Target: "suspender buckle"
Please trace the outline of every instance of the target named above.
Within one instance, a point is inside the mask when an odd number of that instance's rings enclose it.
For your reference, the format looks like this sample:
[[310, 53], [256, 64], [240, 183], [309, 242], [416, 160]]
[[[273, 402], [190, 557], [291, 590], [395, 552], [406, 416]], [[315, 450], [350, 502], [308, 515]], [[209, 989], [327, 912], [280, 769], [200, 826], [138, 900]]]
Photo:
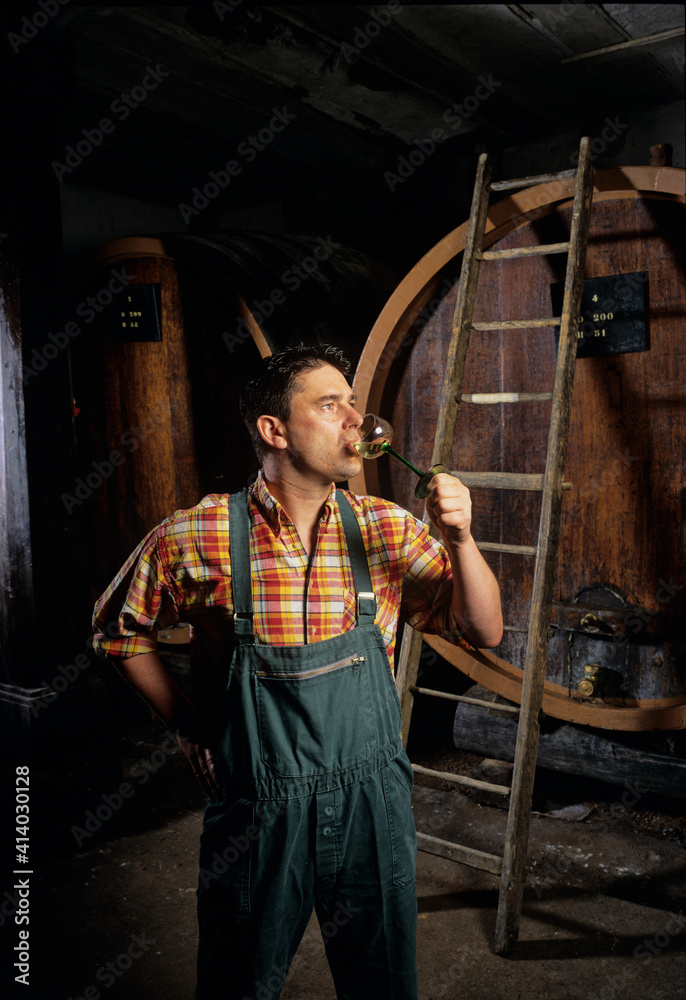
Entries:
[[374, 614], [376, 609], [376, 601], [374, 592], [357, 592], [357, 616], [359, 619], [361, 612], [361, 601], [364, 600], [374, 602], [374, 608], [366, 613], [369, 614]]
[[233, 616], [235, 636], [241, 645], [253, 638], [253, 612], [235, 612]]

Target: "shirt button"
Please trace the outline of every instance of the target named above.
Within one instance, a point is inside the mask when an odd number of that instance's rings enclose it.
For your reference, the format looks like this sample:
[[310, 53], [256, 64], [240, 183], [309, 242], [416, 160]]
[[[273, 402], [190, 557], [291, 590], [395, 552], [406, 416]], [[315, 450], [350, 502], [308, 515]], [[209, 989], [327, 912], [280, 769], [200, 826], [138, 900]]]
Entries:
[[311, 634], [315, 635], [317, 630], [316, 627], [311, 627]]
[[328, 837], [332, 835], [333, 831], [333, 829], [329, 826], [325, 827], [324, 827], [322, 832], [325, 837]]
[[324, 811], [327, 816], [333, 816], [334, 812], [334, 808], [330, 805], [325, 807]]

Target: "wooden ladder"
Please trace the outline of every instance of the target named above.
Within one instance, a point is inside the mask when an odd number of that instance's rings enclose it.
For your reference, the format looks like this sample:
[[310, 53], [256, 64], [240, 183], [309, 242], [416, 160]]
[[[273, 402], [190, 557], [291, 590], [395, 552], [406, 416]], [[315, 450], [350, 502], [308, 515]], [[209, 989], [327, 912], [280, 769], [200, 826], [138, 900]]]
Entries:
[[[588, 137], [582, 138], [577, 170], [490, 184], [491, 170], [487, 153], [480, 156], [478, 166], [451, 334], [431, 465], [441, 463], [449, 467], [460, 400], [495, 403], [552, 398], [552, 410], [544, 474], [537, 475], [493, 472], [457, 473], [465, 485], [502, 489], [529, 489], [543, 492], [537, 546], [477, 543], [481, 549], [536, 557], [523, 678], [521, 708], [498, 705], [498, 710], [512, 711], [519, 719], [511, 788], [462, 776], [433, 771], [413, 764], [416, 772], [435, 775], [462, 785], [484, 789], [510, 798], [504, 856], [489, 854], [418, 832], [418, 848], [498, 875], [501, 879], [494, 948], [499, 955], [509, 953], [517, 943], [524, 885], [529, 827], [547, 655], [547, 636], [550, 619], [562, 497], [564, 469], [568, 439], [582, 289], [593, 193], [593, 170]], [[559, 344], [553, 392], [537, 394], [495, 393], [475, 398], [460, 395], [471, 329], [482, 331], [524, 328], [547, 328], [560, 327]], [[561, 317], [472, 323], [480, 261], [567, 252], [568, 256]], [[484, 252], [483, 245], [490, 191], [527, 186], [577, 175], [569, 242]], [[421, 634], [406, 626], [399, 659], [397, 681], [403, 712], [403, 739], [406, 746], [415, 694], [431, 695], [493, 708], [493, 703], [416, 687], [422, 641]]]

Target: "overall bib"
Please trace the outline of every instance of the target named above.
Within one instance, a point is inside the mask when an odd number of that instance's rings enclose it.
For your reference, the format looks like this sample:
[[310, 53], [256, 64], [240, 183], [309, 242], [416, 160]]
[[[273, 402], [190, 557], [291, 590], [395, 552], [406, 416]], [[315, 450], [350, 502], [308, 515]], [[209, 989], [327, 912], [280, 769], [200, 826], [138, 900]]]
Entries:
[[230, 497], [230, 542], [236, 639], [226, 695], [226, 725], [218, 754], [223, 800], [207, 806], [201, 840], [198, 898], [199, 939], [197, 1000], [277, 1000], [314, 907], [317, 914], [339, 1000], [416, 1000], [416, 837], [410, 802], [413, 773], [400, 739], [400, 707], [380, 628], [374, 623], [376, 606], [361, 532], [346, 497], [337, 492], [357, 598], [357, 627], [330, 639], [302, 646], [257, 645], [253, 633], [247, 491]]

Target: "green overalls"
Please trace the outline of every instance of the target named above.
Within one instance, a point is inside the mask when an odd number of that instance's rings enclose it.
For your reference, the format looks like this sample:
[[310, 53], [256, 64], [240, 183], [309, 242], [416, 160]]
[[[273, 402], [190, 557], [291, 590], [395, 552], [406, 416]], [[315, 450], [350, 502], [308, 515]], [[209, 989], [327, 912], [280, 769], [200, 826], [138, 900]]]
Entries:
[[224, 798], [207, 806], [201, 843], [198, 900], [199, 938], [197, 1000], [277, 1000], [314, 907], [318, 917], [339, 1000], [416, 1000], [416, 835], [410, 804], [412, 770], [401, 743], [399, 703], [380, 629], [374, 622], [376, 607], [362, 535], [350, 505], [340, 491], [336, 493], [352, 567], [358, 608], [356, 627], [331, 639], [298, 647], [257, 645], [253, 634], [247, 491], [230, 497], [230, 545], [236, 637], [226, 697], [226, 725], [218, 756]]

